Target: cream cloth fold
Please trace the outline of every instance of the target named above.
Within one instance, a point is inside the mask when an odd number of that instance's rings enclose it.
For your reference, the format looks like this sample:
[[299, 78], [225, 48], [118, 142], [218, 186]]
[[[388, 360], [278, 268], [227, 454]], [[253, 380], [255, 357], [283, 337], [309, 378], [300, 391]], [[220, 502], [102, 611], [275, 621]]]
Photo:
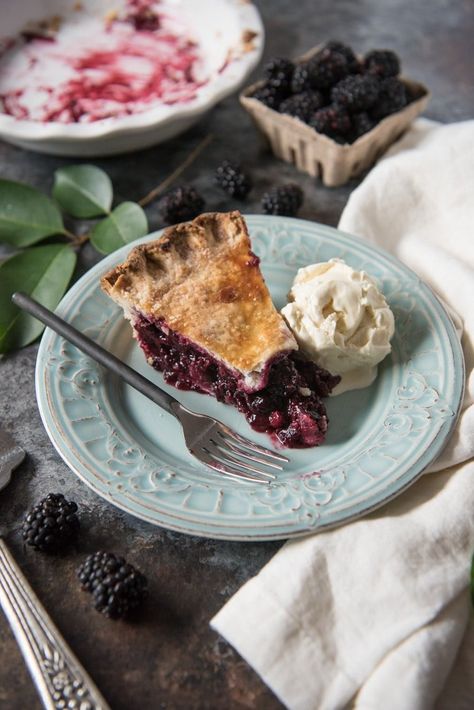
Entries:
[[351, 706], [363, 710], [470, 710], [474, 705], [473, 652], [474, 630], [468, 592], [470, 559], [474, 548], [474, 462], [470, 461], [474, 453], [474, 121], [443, 126], [421, 119], [386, 155], [350, 197], [339, 226], [389, 250], [419, 274], [460, 317], [464, 325], [462, 340], [467, 372], [466, 394], [459, 423], [446, 449], [424, 477], [393, 502], [365, 518], [332, 530], [286, 544], [255, 578], [246, 583], [211, 621], [211, 625], [237, 649], [287, 707], [296, 710], [334, 710]]

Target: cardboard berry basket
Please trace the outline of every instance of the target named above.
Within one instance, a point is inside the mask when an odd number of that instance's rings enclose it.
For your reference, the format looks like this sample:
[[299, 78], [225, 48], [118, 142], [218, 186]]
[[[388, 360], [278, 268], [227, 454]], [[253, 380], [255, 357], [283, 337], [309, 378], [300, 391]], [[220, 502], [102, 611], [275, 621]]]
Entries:
[[[295, 117], [281, 113], [266, 106], [257, 99], [252, 98], [252, 94], [266, 82], [260, 81], [244, 89], [240, 96], [240, 103], [250, 115], [257, 127], [268, 140], [275, 155], [313, 176], [319, 177], [326, 186], [335, 187], [342, 185], [368, 168], [404, 133], [415, 118], [425, 109], [430, 97], [428, 90], [423, 85], [400, 76], [412, 95], [417, 97], [401, 110], [384, 118], [371, 130], [352, 143], [340, 144], [301, 121]], [[298, 59], [297, 63], [305, 61], [318, 51], [319, 46]]]

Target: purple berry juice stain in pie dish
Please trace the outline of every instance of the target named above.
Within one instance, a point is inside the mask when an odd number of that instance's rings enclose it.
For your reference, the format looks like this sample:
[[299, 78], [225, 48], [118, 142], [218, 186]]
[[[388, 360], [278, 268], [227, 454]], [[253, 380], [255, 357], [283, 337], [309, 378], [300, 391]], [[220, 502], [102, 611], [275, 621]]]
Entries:
[[123, 309], [133, 328], [133, 333], [151, 366], [163, 373], [166, 382], [178, 388], [212, 395], [219, 401], [236, 407], [256, 431], [268, 433], [277, 445], [293, 448], [315, 446], [323, 443], [328, 425], [326, 410], [321, 398], [328, 396], [340, 379], [306, 359], [298, 350], [298, 345], [280, 314], [276, 311], [259, 268], [259, 260], [252, 251], [246, 224], [239, 212], [203, 214], [194, 220], [167, 229], [159, 240], [135, 248], [125, 261], [102, 278], [102, 287]]
[[145, 147], [166, 139], [185, 129], [218, 101], [237, 88], [260, 58], [263, 42], [263, 31], [257, 11], [250, 5], [231, 0], [85, 0], [65, 5], [57, 0], [33, 4], [20, 0], [3, 8], [0, 42], [0, 137], [26, 147], [58, 154], [88, 156], [111, 154]]

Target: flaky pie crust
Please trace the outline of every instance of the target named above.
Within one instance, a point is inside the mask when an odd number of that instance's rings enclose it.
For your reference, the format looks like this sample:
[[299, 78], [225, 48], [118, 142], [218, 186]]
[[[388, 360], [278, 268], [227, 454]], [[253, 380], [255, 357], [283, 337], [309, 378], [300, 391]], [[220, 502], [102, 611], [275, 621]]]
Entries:
[[227, 213], [205, 213], [190, 222], [179, 224], [166, 230], [160, 239], [134, 248], [124, 263], [120, 264], [101, 279], [101, 286], [108, 295], [124, 308], [125, 315], [133, 321], [134, 311], [155, 319], [162, 319], [174, 331], [186, 337], [245, 376], [261, 372], [267, 361], [283, 351], [297, 349], [296, 342], [284, 321], [273, 305], [256, 258], [252, 252], [246, 223], [238, 210]]

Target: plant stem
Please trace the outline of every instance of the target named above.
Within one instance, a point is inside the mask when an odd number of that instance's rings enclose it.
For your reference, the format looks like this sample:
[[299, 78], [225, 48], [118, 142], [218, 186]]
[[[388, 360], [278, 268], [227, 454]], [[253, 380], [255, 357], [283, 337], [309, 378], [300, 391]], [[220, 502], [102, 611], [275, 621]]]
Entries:
[[71, 245], [73, 248], [80, 247], [90, 239], [90, 234], [91, 233], [87, 232], [81, 235], [77, 235], [70, 231], [65, 228], [63, 232], [71, 241]]
[[195, 160], [213, 139], [213, 134], [208, 134], [194, 149], [180, 165], [163, 181], [159, 185], [138, 201], [138, 204], [143, 207], [147, 205], [166, 190]]
[[72, 245], [74, 247], [80, 247], [90, 239], [90, 233], [84, 233], [84, 234], [76, 236], [77, 237], [73, 240]]

